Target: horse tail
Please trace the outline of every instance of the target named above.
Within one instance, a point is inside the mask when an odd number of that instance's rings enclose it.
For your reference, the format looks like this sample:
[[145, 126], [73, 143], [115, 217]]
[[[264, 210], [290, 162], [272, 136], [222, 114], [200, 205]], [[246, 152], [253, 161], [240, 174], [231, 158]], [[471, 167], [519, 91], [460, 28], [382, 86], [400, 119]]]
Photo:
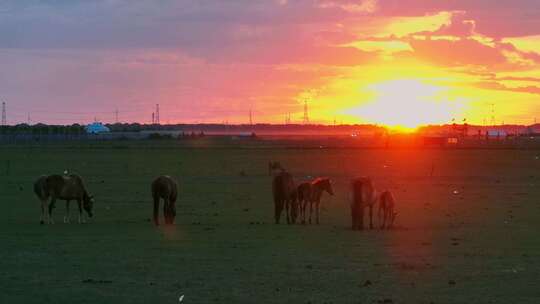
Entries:
[[176, 182], [172, 181], [171, 182], [171, 187], [170, 202], [176, 202], [178, 195], [178, 186]]
[[45, 200], [49, 198], [50, 194], [46, 181], [47, 177], [43, 174], [34, 184], [34, 192], [39, 199], [41, 200]]

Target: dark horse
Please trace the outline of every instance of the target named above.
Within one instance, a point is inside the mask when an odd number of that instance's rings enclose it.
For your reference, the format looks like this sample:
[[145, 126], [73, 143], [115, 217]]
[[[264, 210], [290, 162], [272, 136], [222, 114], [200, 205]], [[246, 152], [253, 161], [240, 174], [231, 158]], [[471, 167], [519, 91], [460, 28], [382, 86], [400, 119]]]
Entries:
[[[66, 201], [66, 216], [63, 218], [65, 223], [69, 222], [69, 204], [71, 200], [77, 200], [79, 211], [78, 223], [85, 222], [82, 209], [84, 209], [90, 218], [94, 215], [92, 211], [94, 202], [93, 196], [89, 195], [80, 176], [76, 175], [50, 175], [48, 176], [41, 176], [34, 184], [34, 191], [40, 200], [42, 212], [41, 213], [40, 223], [43, 224], [46, 222], [51, 224], [55, 222], [52, 217], [52, 211], [55, 207], [55, 203], [57, 199], [64, 200]], [[51, 198], [50, 202], [47, 201]]]
[[273, 178], [272, 186], [275, 209], [275, 223], [279, 224], [280, 219], [283, 208], [285, 207], [286, 211], [287, 219], [287, 224], [295, 223], [298, 212], [298, 208], [296, 202], [297, 196], [295, 184], [292, 175], [286, 171], [282, 171], [277, 175]]
[[352, 199], [351, 206], [352, 228], [354, 230], [363, 230], [364, 226], [364, 209], [369, 207], [370, 229], [373, 229], [373, 207], [377, 201], [377, 192], [371, 179], [366, 177], [363, 177], [352, 180]]
[[268, 170], [269, 176], [273, 176], [276, 173], [280, 173], [285, 171], [280, 162], [274, 161], [269, 161], [268, 166]]
[[160, 176], [152, 182], [151, 189], [154, 203], [153, 214], [153, 218], [155, 225], [159, 225], [159, 209], [160, 199], [163, 199], [164, 201], [163, 211], [165, 219], [165, 224], [173, 224], [176, 214], [176, 209], [175, 205], [178, 195], [178, 189], [177, 182], [169, 176]]
[[323, 192], [325, 191], [331, 195], [334, 194], [331, 182], [329, 178], [318, 178], [311, 182], [307, 182], [303, 183], [298, 186], [298, 200], [301, 214], [302, 218], [302, 224], [305, 224], [306, 220], [306, 210], [308, 202], [310, 207], [309, 210], [309, 222], [311, 225], [311, 221], [313, 209], [313, 205], [315, 204], [316, 220], [316, 224], [319, 224], [320, 203]]

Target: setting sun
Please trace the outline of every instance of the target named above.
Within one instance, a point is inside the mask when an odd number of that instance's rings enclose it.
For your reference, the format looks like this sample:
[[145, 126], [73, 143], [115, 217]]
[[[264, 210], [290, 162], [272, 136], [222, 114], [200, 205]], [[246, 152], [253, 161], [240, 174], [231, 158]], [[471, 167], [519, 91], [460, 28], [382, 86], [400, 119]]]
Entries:
[[447, 94], [448, 88], [423, 82], [419, 80], [411, 79], [402, 79], [400, 80], [392, 80], [367, 86], [367, 89], [373, 93], [373, 97], [367, 102], [347, 111], [348, 114], [356, 116], [364, 121], [381, 124], [390, 127], [405, 130], [409, 130], [414, 129], [422, 125], [433, 124], [443, 124], [452, 120], [462, 109], [462, 104], [458, 101], [450, 101]]

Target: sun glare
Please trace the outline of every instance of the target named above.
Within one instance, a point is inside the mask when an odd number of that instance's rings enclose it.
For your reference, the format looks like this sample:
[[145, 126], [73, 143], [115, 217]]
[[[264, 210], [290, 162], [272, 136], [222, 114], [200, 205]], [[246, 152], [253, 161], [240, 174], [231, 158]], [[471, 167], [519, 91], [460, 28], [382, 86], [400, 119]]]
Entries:
[[392, 80], [370, 85], [365, 88], [371, 92], [373, 97], [367, 102], [347, 111], [347, 114], [354, 115], [367, 122], [379, 124], [402, 131], [412, 131], [422, 125], [448, 123], [461, 112], [461, 106], [459, 102], [449, 100], [447, 93], [448, 89], [444, 87], [432, 84], [426, 83], [416, 79], [403, 79], [399, 80]]

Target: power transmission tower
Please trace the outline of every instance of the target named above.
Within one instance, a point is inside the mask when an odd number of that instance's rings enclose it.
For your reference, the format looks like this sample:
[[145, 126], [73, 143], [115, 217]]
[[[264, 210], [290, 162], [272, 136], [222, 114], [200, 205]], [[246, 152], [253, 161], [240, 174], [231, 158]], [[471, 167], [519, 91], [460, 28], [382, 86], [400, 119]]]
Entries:
[[115, 123], [117, 123], [118, 125], [119, 121], [119, 112], [118, 108], [116, 108], [115, 113]]
[[253, 122], [252, 109], [250, 109], [249, 114], [249, 124], [252, 125], [253, 125]]
[[156, 113], [152, 112], [152, 124], [155, 124], [155, 114]]
[[304, 110], [303, 123], [305, 124], [309, 124], [309, 119], [308, 104], [308, 100], [307, 97], [304, 101]]
[[490, 104], [491, 108], [491, 125], [494, 126], [496, 125], [495, 112], [495, 104], [493, 103]]
[[31, 125], [31, 121], [30, 114], [28, 111], [27, 116], [27, 124], [30, 125]]
[[6, 126], [7, 124], [6, 106], [6, 103], [4, 102], [2, 102], [2, 119], [1, 124], [2, 126]]
[[155, 120], [156, 125], [157, 124], [160, 124], [160, 113], [159, 104], [156, 104]]

